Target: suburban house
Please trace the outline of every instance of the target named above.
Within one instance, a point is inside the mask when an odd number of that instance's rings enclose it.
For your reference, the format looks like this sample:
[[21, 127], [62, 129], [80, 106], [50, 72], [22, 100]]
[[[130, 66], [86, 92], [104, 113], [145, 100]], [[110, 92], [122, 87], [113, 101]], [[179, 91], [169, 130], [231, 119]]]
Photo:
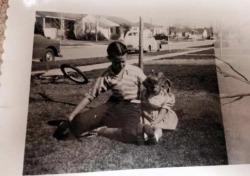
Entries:
[[211, 27], [209, 28], [199, 28], [192, 30], [193, 34], [193, 37], [192, 38], [197, 40], [206, 39], [211, 39], [213, 36], [213, 28]]
[[55, 12], [45, 12], [40, 11], [36, 12], [36, 22], [40, 24], [42, 26], [44, 33], [45, 36], [53, 39], [58, 38], [65, 39], [63, 38], [71, 39], [75, 39], [74, 28], [75, 21], [80, 18], [82, 18], [83, 15], [79, 14], [74, 14]]
[[192, 29], [189, 27], [184, 26], [182, 27], [169, 27], [169, 34], [172, 38], [181, 39], [191, 39], [196, 40], [209, 39], [213, 37], [213, 31], [212, 27], [210, 28], [200, 28]]
[[119, 24], [119, 27], [113, 28], [112, 27], [111, 31], [114, 36], [114, 38], [117, 37], [120, 39], [118, 40], [123, 40], [126, 34], [131, 28], [133, 24], [133, 23], [127, 20], [120, 17], [108, 16], [106, 16], [104, 17], [113, 22]]
[[[106, 18], [102, 16], [88, 15], [85, 16], [75, 22], [75, 31], [76, 39], [82, 39], [88, 35], [85, 34], [95, 34], [96, 32], [103, 36], [106, 39], [111, 39], [112, 35], [115, 34], [120, 33], [115, 29], [120, 27], [120, 25], [114, 22], [109, 20]], [[86, 37], [85, 39], [87, 39]]]
[[184, 26], [180, 27], [176, 27], [172, 26], [170, 27], [169, 28], [169, 35], [170, 37], [179, 39], [186, 38], [191, 38], [191, 37], [193, 34], [191, 28]]
[[[163, 26], [154, 25], [149, 23], [145, 23], [145, 22], [143, 23], [144, 29], [148, 29], [152, 31], [150, 32], [152, 32], [154, 36], [158, 34], [163, 34], [167, 35], [168, 34], [167, 29]], [[131, 30], [138, 31], [139, 31], [139, 29], [140, 23], [138, 22], [136, 23], [132, 26]]]
[[87, 14], [75, 14], [55, 12], [44, 12], [38, 11], [36, 14], [36, 23], [39, 23], [42, 27], [44, 31], [44, 35], [53, 39], [57, 38], [64, 39], [72, 39], [87, 40], [106, 39], [106, 40], [123, 38], [125, 34], [131, 27], [132, 23], [124, 19], [118, 17], [106, 16], [102, 16]]

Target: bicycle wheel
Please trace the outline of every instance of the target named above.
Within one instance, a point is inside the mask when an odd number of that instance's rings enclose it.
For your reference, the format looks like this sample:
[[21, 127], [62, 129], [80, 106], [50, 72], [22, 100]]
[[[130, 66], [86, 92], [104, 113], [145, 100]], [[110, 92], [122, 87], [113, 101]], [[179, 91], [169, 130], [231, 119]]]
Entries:
[[62, 64], [60, 67], [61, 71], [63, 72], [64, 76], [73, 81], [80, 84], [84, 84], [88, 83], [88, 80], [85, 74], [80, 70], [78, 68], [68, 64]]

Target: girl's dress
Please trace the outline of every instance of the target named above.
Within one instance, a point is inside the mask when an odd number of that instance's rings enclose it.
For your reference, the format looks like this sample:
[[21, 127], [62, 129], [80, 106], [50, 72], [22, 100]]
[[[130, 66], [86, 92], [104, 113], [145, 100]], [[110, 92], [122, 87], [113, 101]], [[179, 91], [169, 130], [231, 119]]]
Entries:
[[[175, 103], [175, 96], [171, 92], [169, 93], [164, 89], [162, 89], [159, 94], [155, 95], [147, 95], [146, 89], [142, 94], [142, 103], [147, 106], [145, 106], [146, 108], [144, 109], [143, 107], [143, 110], [148, 112], [148, 113], [152, 118], [153, 122], [155, 121], [161, 109], [163, 108], [167, 109], [167, 112], [162, 120], [154, 126], [163, 129], [175, 130], [177, 126], [178, 122], [178, 119], [176, 114], [172, 109], [172, 108]], [[144, 123], [147, 124], [151, 124], [145, 117], [144, 119]]]

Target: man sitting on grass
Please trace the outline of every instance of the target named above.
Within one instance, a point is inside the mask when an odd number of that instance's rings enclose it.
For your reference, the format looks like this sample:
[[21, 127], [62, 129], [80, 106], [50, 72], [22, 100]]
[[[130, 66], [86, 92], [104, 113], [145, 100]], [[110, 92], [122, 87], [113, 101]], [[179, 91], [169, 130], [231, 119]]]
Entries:
[[[107, 47], [108, 59], [110, 60], [111, 64], [103, 74], [99, 77], [97, 79], [92, 89], [87, 93], [85, 95], [83, 99], [77, 106], [70, 115], [68, 121], [65, 121], [60, 124], [53, 135], [58, 139], [63, 139], [68, 136], [69, 128], [77, 138], [83, 137], [86, 133], [94, 129], [98, 129], [96, 131], [97, 135], [106, 137], [128, 143], [137, 143], [142, 133], [142, 128], [140, 124], [141, 106], [138, 95], [139, 95], [140, 84], [142, 84], [146, 77], [142, 70], [135, 66], [127, 64], [126, 61], [127, 55], [126, 46], [120, 42], [113, 42]], [[80, 112], [86, 105], [95, 99], [101, 92], [106, 92], [104, 91], [111, 90], [113, 94], [106, 103], [90, 110], [84, 112]]]

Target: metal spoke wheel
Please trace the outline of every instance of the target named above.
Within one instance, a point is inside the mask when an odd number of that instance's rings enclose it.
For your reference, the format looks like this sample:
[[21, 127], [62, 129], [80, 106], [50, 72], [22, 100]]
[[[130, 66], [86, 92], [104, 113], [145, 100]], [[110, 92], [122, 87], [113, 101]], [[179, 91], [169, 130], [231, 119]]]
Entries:
[[88, 80], [85, 74], [80, 70], [78, 68], [68, 64], [62, 64], [60, 67], [65, 77], [75, 82], [80, 84], [84, 84], [88, 83]]

